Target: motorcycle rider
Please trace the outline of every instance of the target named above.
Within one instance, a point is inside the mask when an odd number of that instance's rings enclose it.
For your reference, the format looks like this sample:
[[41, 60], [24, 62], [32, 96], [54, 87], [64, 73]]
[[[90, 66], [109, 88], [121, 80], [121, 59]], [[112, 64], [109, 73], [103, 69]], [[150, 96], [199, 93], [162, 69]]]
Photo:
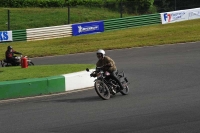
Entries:
[[102, 67], [103, 65], [103, 70], [106, 71], [108, 71], [109, 72], [112, 79], [116, 81], [119, 85], [122, 90], [124, 88], [120, 81], [119, 80], [116, 74], [117, 68], [113, 59], [112, 60], [109, 56], [105, 56], [105, 51], [103, 49], [99, 49], [96, 54], [97, 54], [97, 58], [99, 59], [97, 63], [96, 62], [96, 67]]
[[17, 59], [14, 57], [17, 57], [13, 55], [16, 54], [23, 54], [19, 52], [18, 52], [14, 50], [13, 50], [12, 46], [8, 46], [6, 52], [5, 51], [6, 60], [7, 62], [12, 64], [12, 66], [16, 66], [17, 64]]

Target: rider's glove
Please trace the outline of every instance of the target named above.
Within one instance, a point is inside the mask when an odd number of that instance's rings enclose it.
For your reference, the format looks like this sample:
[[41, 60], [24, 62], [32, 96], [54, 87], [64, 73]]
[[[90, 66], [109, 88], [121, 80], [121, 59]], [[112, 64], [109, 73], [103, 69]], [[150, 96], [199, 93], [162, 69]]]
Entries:
[[96, 74], [94, 72], [89, 75], [92, 77], [96, 77]]
[[91, 78], [93, 74], [91, 72], [90, 76]]

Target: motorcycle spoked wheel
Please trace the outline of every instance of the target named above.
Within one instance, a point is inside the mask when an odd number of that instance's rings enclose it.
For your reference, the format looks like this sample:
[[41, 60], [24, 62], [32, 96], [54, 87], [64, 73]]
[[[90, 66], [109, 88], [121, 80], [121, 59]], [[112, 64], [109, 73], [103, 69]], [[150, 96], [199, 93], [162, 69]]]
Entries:
[[6, 67], [6, 63], [2, 63], [2, 65], [1, 63], [2, 67]]
[[95, 85], [95, 90], [99, 97], [103, 99], [103, 100], [107, 100], [110, 99], [110, 92], [106, 84], [103, 82], [99, 80], [96, 81], [94, 87]]
[[123, 95], [127, 95], [129, 92], [129, 88], [126, 82], [121, 84], [123, 85], [124, 83], [126, 87], [122, 90], [120, 90], [120, 93]]
[[2, 67], [6, 67], [13, 66], [9, 64], [4, 62], [3, 64], [2, 62]]

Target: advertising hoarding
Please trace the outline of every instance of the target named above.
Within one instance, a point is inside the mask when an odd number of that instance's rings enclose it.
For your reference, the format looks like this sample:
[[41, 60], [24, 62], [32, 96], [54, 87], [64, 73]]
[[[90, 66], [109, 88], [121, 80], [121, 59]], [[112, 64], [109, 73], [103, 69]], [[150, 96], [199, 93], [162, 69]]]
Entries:
[[192, 9], [188, 10], [188, 18], [189, 20], [194, 19], [199, 19], [200, 17], [200, 8], [195, 8], [197, 9]]
[[0, 31], [0, 42], [13, 41], [12, 35], [12, 31]]
[[176, 22], [188, 20], [188, 14], [186, 10], [179, 10], [181, 11], [177, 11], [171, 12], [161, 13], [162, 24], [164, 24]]
[[192, 9], [182, 10], [170, 12], [160, 13], [162, 22], [162, 24], [164, 24], [183, 21], [189, 20], [196, 19], [200, 18], [200, 8], [196, 8]]
[[83, 35], [85, 34], [89, 34], [101, 32], [104, 32], [104, 25], [103, 21], [94, 21], [96, 22], [91, 22], [83, 23], [73, 24], [72, 27], [73, 36]]

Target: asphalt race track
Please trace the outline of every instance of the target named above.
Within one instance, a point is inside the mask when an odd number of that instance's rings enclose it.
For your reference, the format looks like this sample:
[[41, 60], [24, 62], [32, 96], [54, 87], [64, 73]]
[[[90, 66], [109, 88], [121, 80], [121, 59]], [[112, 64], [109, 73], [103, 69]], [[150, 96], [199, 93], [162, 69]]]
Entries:
[[[115, 60], [119, 70], [124, 70], [130, 82], [130, 94], [126, 96], [119, 94], [113, 97], [109, 100], [101, 100], [92, 88], [87, 90], [77, 92], [69, 93], [47, 97], [0, 102], [0, 133], [196, 133], [200, 132], [200, 52], [200, 42], [193, 43], [148, 47], [117, 50], [106, 51], [107, 54]], [[97, 60], [95, 52], [79, 54], [52, 57], [38, 58], [32, 59], [35, 65], [49, 64], [78, 63], [96, 63]]]

